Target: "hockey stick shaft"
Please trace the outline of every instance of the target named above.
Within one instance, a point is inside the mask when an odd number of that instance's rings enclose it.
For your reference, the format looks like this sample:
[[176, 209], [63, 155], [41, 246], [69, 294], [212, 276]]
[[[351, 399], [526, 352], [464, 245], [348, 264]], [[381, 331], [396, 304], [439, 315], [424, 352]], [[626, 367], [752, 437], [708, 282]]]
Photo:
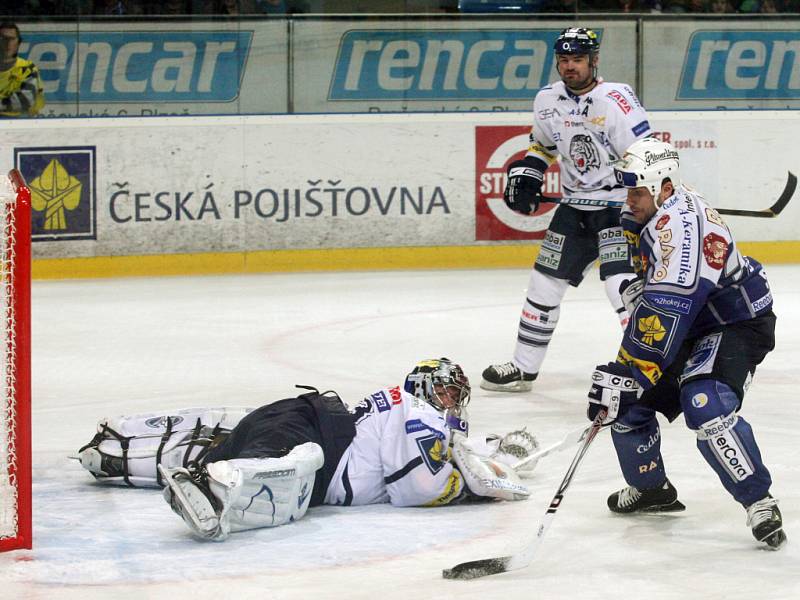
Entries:
[[[772, 218], [778, 216], [788, 203], [793, 196], [797, 186], [797, 178], [792, 172], [788, 172], [787, 182], [783, 191], [774, 204], [768, 208], [763, 210], [751, 210], [724, 208], [716, 208], [715, 210], [722, 215], [764, 218]], [[602, 200], [597, 199], [561, 198], [554, 198], [542, 197], [540, 201], [566, 205], [577, 206], [616, 207], [622, 207], [625, 203], [624, 201]]]
[[520, 460], [511, 467], [516, 470], [542, 458], [554, 452], [561, 451], [573, 446], [583, 440], [591, 428], [591, 424], [590, 426], [574, 430], [565, 435], [563, 439]]
[[757, 211], [733, 209], [717, 208], [717, 212], [722, 215], [743, 216], [751, 217], [772, 218], [778, 216], [788, 203], [795, 193], [797, 185], [797, 178], [792, 172], [788, 172], [788, 176], [786, 185], [783, 191], [775, 203], [768, 209]]
[[588, 448], [602, 428], [607, 413], [605, 407], [598, 412], [571, 463], [548, 508], [539, 523], [535, 536], [527, 546], [517, 554], [506, 556], [465, 562], [456, 565], [450, 569], [443, 570], [443, 577], [447, 579], [473, 579], [481, 577], [520, 569], [528, 567], [532, 561], [562, 502], [565, 494]]

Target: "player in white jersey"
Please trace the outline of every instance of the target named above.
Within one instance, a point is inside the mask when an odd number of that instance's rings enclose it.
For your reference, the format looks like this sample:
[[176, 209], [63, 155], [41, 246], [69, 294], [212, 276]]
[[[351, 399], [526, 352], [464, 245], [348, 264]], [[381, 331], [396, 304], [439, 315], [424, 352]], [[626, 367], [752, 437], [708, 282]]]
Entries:
[[[619, 294], [620, 285], [633, 276], [627, 247], [619, 221], [619, 208], [625, 200], [625, 190], [615, 181], [612, 165], [632, 142], [651, 133], [647, 115], [632, 89], [627, 84], [606, 82], [597, 76], [599, 45], [596, 34], [586, 28], [568, 28], [560, 34], [553, 47], [561, 80], [540, 90], [534, 100], [534, 122], [530, 136], [530, 146], [524, 159], [509, 164], [505, 201], [511, 209], [524, 214], [532, 214], [539, 206], [544, 172], [560, 156], [562, 200], [552, 219], [531, 274], [520, 318], [516, 345], [512, 361], [491, 366], [483, 371], [481, 385], [484, 389], [513, 392], [529, 391], [538, 374], [558, 322], [562, 298], [570, 285], [577, 287], [592, 264], [600, 257], [600, 274], [608, 297], [624, 328], [628, 318]], [[600, 204], [618, 203], [618, 207], [596, 206]]]
[[618, 513], [673, 511], [686, 509], [677, 499], [677, 491], [667, 478], [660, 449], [661, 433], [655, 414], [659, 411], [671, 421], [683, 413], [686, 425], [697, 434], [697, 447], [730, 495], [746, 509], [748, 524], [757, 540], [776, 550], [787, 541], [777, 503], [770, 493], [771, 477], [764, 464], [750, 424], [738, 413], [757, 366], [774, 346], [775, 315], [772, 310], [773, 301], [765, 271], [757, 261], [741, 254], [720, 215], [698, 194], [680, 183], [678, 153], [668, 144], [649, 138], [633, 143], [617, 166], [618, 181], [629, 188], [623, 222], [634, 256], [639, 277], [622, 292], [630, 317], [616, 361], [596, 367], [590, 392], [589, 416], [592, 420], [603, 405], [607, 408], [612, 438], [627, 487], [609, 496], [608, 507]]
[[152, 414], [101, 421], [96, 438], [80, 450], [80, 462], [101, 482], [151, 486], [166, 485], [164, 497], [199, 538], [222, 540], [232, 531], [281, 525], [302, 518], [309, 506], [328, 504], [347, 506], [389, 502], [397, 506], [436, 506], [480, 499], [521, 500], [530, 494], [512, 466], [538, 448], [534, 436], [523, 430], [485, 440], [467, 439], [466, 405], [470, 397], [470, 385], [460, 366], [445, 358], [420, 362], [406, 378], [404, 386], [383, 388], [369, 395], [350, 411], [334, 393], [313, 390], [296, 398], [282, 400], [256, 409], [189, 409], [166, 416]]

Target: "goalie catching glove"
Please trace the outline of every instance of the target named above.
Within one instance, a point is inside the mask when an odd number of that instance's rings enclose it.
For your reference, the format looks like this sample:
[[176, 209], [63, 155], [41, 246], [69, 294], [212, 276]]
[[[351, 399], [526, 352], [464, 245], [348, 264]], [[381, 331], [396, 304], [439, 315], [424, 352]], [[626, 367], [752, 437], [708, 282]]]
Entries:
[[504, 200], [507, 206], [514, 211], [527, 215], [536, 211], [542, 198], [541, 190], [546, 166], [542, 161], [529, 156], [524, 159], [512, 162], [509, 166], [507, 171], [508, 181], [504, 194]]
[[455, 440], [452, 455], [456, 466], [460, 472], [469, 491], [476, 496], [506, 500], [525, 500], [531, 493], [511, 466], [494, 458], [484, 455], [481, 448], [476, 446], [468, 438], [460, 437]]
[[492, 450], [488, 456], [493, 459], [513, 468], [517, 474], [524, 478], [530, 477], [539, 460], [523, 461], [540, 450], [540, 445], [536, 437], [525, 428], [511, 432], [503, 436], [492, 435], [487, 438], [487, 444]]
[[616, 362], [609, 362], [608, 364], [597, 366], [592, 376], [592, 384], [588, 394], [589, 404], [587, 415], [591, 421], [595, 418], [602, 407], [607, 407], [607, 415], [602, 424], [610, 424], [616, 419], [621, 407], [625, 403], [631, 404], [637, 400], [640, 387], [638, 383], [633, 377], [628, 367]]

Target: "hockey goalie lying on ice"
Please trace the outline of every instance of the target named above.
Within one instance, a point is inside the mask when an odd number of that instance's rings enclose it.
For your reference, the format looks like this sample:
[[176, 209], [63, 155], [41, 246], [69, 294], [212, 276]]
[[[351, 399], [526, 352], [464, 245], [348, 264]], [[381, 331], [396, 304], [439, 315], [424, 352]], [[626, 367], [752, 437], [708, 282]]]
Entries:
[[465, 408], [470, 398], [470, 384], [460, 366], [445, 358], [422, 361], [406, 377], [403, 387], [382, 388], [363, 399], [351, 412], [334, 392], [319, 392], [313, 388], [298, 397], [281, 400], [253, 410], [240, 408], [184, 409], [172, 413], [129, 416], [102, 420], [92, 441], [78, 451], [80, 462], [99, 482], [133, 486], [164, 487], [164, 498], [198, 538], [222, 541], [235, 531], [282, 525], [301, 518], [309, 507], [324, 504], [347, 506], [390, 502], [397, 506], [436, 506], [476, 500], [524, 500], [530, 493], [519, 476], [533, 469], [536, 460], [521, 462], [539, 448], [534, 436], [523, 430], [484, 439], [467, 438], [468, 425]]

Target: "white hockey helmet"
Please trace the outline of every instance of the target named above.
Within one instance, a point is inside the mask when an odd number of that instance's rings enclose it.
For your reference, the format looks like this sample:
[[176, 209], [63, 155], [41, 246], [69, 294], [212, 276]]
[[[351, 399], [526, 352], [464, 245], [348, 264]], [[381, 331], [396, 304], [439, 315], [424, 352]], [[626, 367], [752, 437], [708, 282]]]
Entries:
[[679, 156], [677, 152], [670, 144], [651, 137], [646, 137], [635, 142], [626, 150], [622, 158], [614, 164], [614, 170], [616, 181], [625, 188], [646, 187], [655, 197], [659, 195], [664, 178], [670, 179], [674, 186], [678, 185]]

